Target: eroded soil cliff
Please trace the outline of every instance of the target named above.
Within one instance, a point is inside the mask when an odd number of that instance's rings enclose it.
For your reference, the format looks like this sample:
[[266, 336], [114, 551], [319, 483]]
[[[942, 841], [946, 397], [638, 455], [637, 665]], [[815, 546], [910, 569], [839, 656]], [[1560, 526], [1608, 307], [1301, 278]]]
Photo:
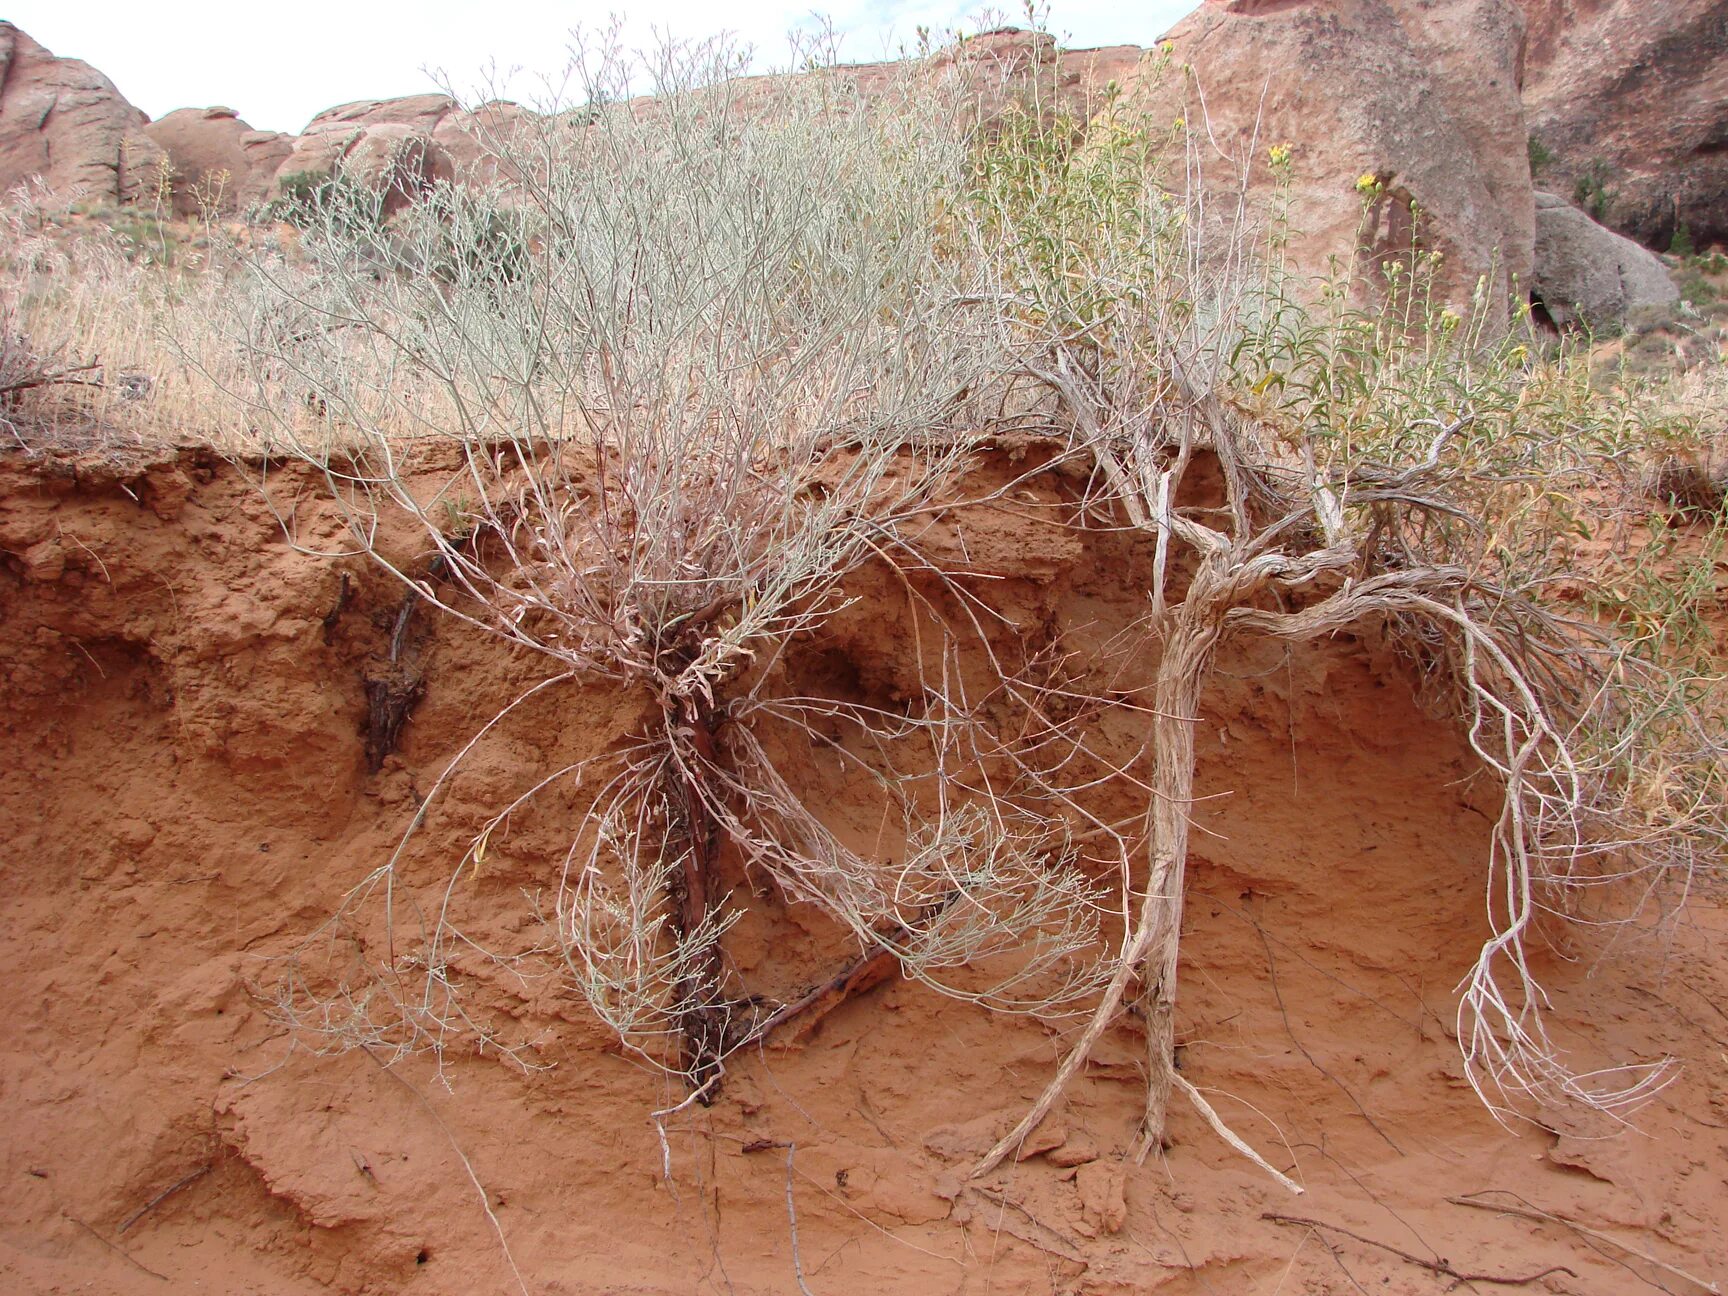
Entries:
[[[732, 1065], [720, 1100], [669, 1117], [664, 1145], [649, 1114], [684, 1095], [620, 1055], [571, 994], [476, 956], [457, 961], [472, 1010], [502, 1035], [529, 1041], [530, 1072], [455, 1042], [439, 1076], [425, 1057], [386, 1067], [363, 1046], [322, 1056], [297, 1048], [269, 1004], [289, 953], [396, 844], [426, 789], [476, 730], [547, 667], [425, 611], [401, 620], [402, 588], [355, 558], [306, 553], [343, 547], [318, 484], [189, 452], [125, 466], [67, 459], [0, 460], [0, 639], [8, 765], [0, 790], [7, 1028], [0, 1058], [0, 1275], [13, 1291], [690, 1293], [1437, 1292], [1474, 1273], [1542, 1292], [1694, 1291], [1728, 1280], [1728, 917], [1707, 892], [1665, 929], [1557, 930], [1541, 953], [1559, 1031], [1579, 1064], [1681, 1058], [1677, 1079], [1623, 1131], [1558, 1108], [1500, 1127], [1466, 1084], [1454, 1034], [1455, 988], [1484, 938], [1484, 848], [1495, 801], [1453, 728], [1418, 706], [1411, 669], [1367, 635], [1312, 650], [1240, 649], [1225, 660], [1204, 721], [1180, 1022], [1182, 1068], [1238, 1130], [1308, 1190], [1292, 1198], [1178, 1107], [1168, 1156], [1133, 1161], [1145, 1048], [1135, 1020], [1122, 1022], [1020, 1161], [977, 1181], [968, 1166], [1037, 1095], [1064, 1045], [1063, 1031], [890, 981]], [[947, 524], [1012, 635], [1059, 632], [1079, 648], [1109, 641], [1144, 605], [1136, 545], [993, 507], [957, 511]], [[481, 742], [404, 862], [406, 886], [437, 894], [483, 819], [548, 771], [635, 732], [643, 704], [611, 687], [577, 681], [535, 695]], [[456, 891], [464, 926], [482, 945], [522, 938], [569, 836], [556, 795], [520, 815]], [[867, 570], [851, 607], [804, 649], [796, 669], [833, 689], [889, 690], [905, 652], [903, 594]], [[762, 895], [729, 942], [733, 966], [776, 994], [819, 979], [845, 945], [828, 925]], [[371, 724], [367, 679], [419, 693], [393, 745]], [[868, 831], [869, 790], [812, 768], [836, 823]], [[1054, 475], [1027, 488], [1047, 503], [1071, 488]]]

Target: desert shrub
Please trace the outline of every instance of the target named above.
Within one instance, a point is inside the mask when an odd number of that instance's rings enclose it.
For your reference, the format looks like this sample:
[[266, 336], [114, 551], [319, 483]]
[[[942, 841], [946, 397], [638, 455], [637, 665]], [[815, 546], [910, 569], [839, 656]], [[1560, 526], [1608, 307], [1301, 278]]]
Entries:
[[1553, 151], [1533, 132], [1528, 138], [1527, 148], [1529, 165], [1532, 175], [1537, 175], [1551, 165], [1554, 160]]
[[405, 245], [404, 260], [414, 261], [414, 270], [457, 288], [494, 289], [521, 279], [530, 268], [529, 232], [532, 223], [528, 214], [508, 206], [499, 195], [483, 194], [452, 185], [440, 185], [422, 202], [409, 208], [399, 234]]
[[40, 415], [43, 398], [67, 388], [102, 386], [102, 367], [99, 361], [74, 357], [65, 342], [43, 347], [28, 333], [17, 304], [10, 295], [0, 290], [0, 428], [21, 446], [31, 448], [34, 439], [25, 437], [25, 427], [36, 421], [31, 415]]
[[[894, 708], [835, 696], [800, 697], [777, 666], [793, 642], [846, 604], [842, 580], [869, 562], [919, 572], [918, 520], [950, 493], [987, 420], [980, 407], [1002, 369], [998, 335], [967, 313], [978, 273], [944, 243], [944, 216], [964, 178], [969, 155], [925, 90], [874, 115], [821, 74], [776, 86], [776, 111], [746, 115], [729, 53], [716, 48], [671, 52], [648, 70], [659, 82], [651, 109], [630, 106], [627, 68], [606, 57], [587, 67], [582, 129], [549, 112], [540, 137], [511, 136], [512, 206], [438, 189], [380, 229], [352, 221], [337, 204], [305, 206], [300, 261], [255, 259], [231, 325], [257, 366], [245, 402], [272, 420], [275, 444], [326, 473], [358, 544], [388, 564], [370, 540], [386, 508], [416, 519], [444, 577], [436, 583], [393, 569], [444, 611], [550, 660], [559, 680], [607, 678], [649, 701], [656, 719], [624, 749], [545, 776], [530, 795], [573, 785], [587, 798], [543, 915], [567, 982], [636, 1058], [684, 1077], [705, 1100], [717, 1090], [725, 1057], [785, 1016], [728, 979], [719, 943], [738, 910], [720, 886], [721, 844], [790, 901], [815, 905], [852, 934], [862, 958], [890, 955], [907, 974], [960, 997], [1015, 1011], [1061, 1009], [1094, 987], [1100, 907], [1041, 778], [1034, 796], [987, 792], [964, 770], [1020, 759], [944, 672], [963, 642], [984, 642], [966, 616], [934, 618], [925, 680]], [[420, 1049], [470, 1027], [446, 972], [455, 929], [440, 921], [409, 968], [370, 961], [336, 988], [292, 982], [284, 1010], [328, 1023], [319, 1004], [349, 1004], [326, 1038]], [[796, 750], [831, 745], [836, 727], [848, 740], [833, 748], [880, 788], [889, 851], [867, 857], [841, 839], [799, 792]], [[271, 401], [286, 372], [309, 384], [320, 422]], [[344, 922], [387, 893], [394, 860], [357, 890]], [[520, 802], [498, 808], [469, 851], [475, 862]]]
[[288, 174], [279, 181], [279, 196], [266, 205], [262, 213], [265, 219], [281, 221], [302, 228], [315, 225], [336, 226], [355, 234], [382, 229], [384, 222], [384, 198], [382, 194], [338, 171], [333, 173], [310, 171]]
[[1590, 161], [1575, 179], [1572, 196], [1574, 204], [1584, 210], [1595, 220], [1605, 223], [1619, 192], [1612, 184], [1613, 176], [1607, 163], [1598, 157]]
[[[1068, 238], [1042, 198], [986, 186], [987, 223], [1062, 239], [1063, 260], [1025, 254], [1039, 242], [1020, 233], [997, 244], [1010, 268], [1002, 316], [1028, 372], [1047, 384], [1074, 438], [1090, 447], [1124, 520], [1157, 536], [1149, 634], [1161, 659], [1155, 695], [1152, 831], [1130, 887], [1143, 899], [1100, 1003], [1041, 1101], [984, 1161], [994, 1165], [1041, 1119], [1136, 984], [1150, 1039], [1147, 1147], [1161, 1138], [1169, 1096], [1179, 1088], [1221, 1132], [1222, 1124], [1173, 1067], [1173, 1024], [1195, 722], [1218, 645], [1230, 635], [1307, 640], [1373, 624], [1390, 634], [1422, 672], [1431, 704], [1457, 719], [1505, 798], [1486, 862], [1493, 933], [1462, 989], [1458, 1024], [1472, 1082], [1497, 1112], [1510, 1096], [1545, 1092], [1607, 1111], [1638, 1102], [1663, 1081], [1662, 1067], [1575, 1076], [1543, 1026], [1544, 997], [1522, 948], [1540, 912], [1577, 913], [1582, 894], [1637, 878], [1656, 888], [1713, 866], [1728, 836], [1722, 739], [1704, 699], [1720, 694], [1720, 669], [1679, 647], [1711, 586], [1628, 585], [1627, 607], [1580, 616], [1574, 601], [1578, 566], [1596, 528], [1623, 525], [1644, 508], [1639, 476], [1653, 444], [1697, 436], [1630, 392], [1593, 384], [1584, 352], [1545, 345], [1520, 319], [1507, 331], [1494, 301], [1440, 301], [1423, 254], [1349, 267], [1316, 297], [1280, 274], [1275, 213], [1269, 257], [1250, 255], [1259, 238], [1188, 219], [1157, 221], [1172, 199], [1143, 169], [1144, 184], [1111, 190], [1127, 216], [1082, 239]], [[1225, 500], [1179, 507], [1184, 480], [1200, 462], [1219, 470]], [[1089, 147], [1108, 155], [1137, 129], [1117, 114]], [[1161, 250], [1149, 258], [1144, 233], [1161, 228]], [[1097, 284], [1123, 285], [1098, 309]]]
[[[1592, 530], [1629, 509], [1658, 416], [1631, 394], [1597, 387], [1576, 352], [1550, 350], [1495, 302], [1436, 300], [1424, 263], [1377, 258], [1314, 299], [1282, 274], [1277, 231], [1206, 220], [1166, 175], [1189, 174], [1188, 143], [1115, 110], [1086, 130], [1029, 111], [969, 139], [916, 79], [867, 107], [819, 71], [746, 101], [724, 48], [668, 50], [646, 68], [657, 97], [632, 107], [631, 70], [606, 55], [578, 66], [589, 107], [493, 142], [510, 185], [506, 234], [495, 239], [496, 200], [434, 190], [385, 229], [321, 199], [302, 208], [302, 260], [254, 256], [228, 323], [254, 367], [240, 394], [281, 449], [323, 472], [357, 546], [443, 611], [550, 663], [526, 697], [598, 677], [640, 696], [652, 720], [621, 749], [546, 774], [481, 828], [411, 956], [358, 937], [365, 905], [396, 906], [399, 851], [357, 888], [335, 926], [354, 937], [346, 972], [290, 972], [282, 1012], [328, 1044], [435, 1050], [474, 1024], [450, 976], [455, 882], [517, 809], [553, 786], [578, 788], [584, 813], [548, 886], [547, 929], [567, 981], [631, 1053], [712, 1098], [728, 1055], [783, 1019], [726, 972], [720, 941], [739, 911], [719, 887], [722, 850], [926, 985], [1007, 1011], [1081, 1011], [1084, 1021], [1042, 1099], [984, 1160], [993, 1166], [1037, 1123], [1131, 1000], [1149, 1025], [1145, 1150], [1159, 1143], [1174, 1092], [1255, 1160], [1174, 1066], [1174, 1021], [1197, 720], [1221, 643], [1239, 635], [1306, 642], [1374, 626], [1399, 643], [1504, 795], [1484, 869], [1493, 931], [1460, 993], [1459, 1028], [1472, 1082], [1498, 1111], [1520, 1093], [1558, 1094], [1604, 1111], [1635, 1103], [1663, 1081], [1661, 1067], [1575, 1076], [1550, 1036], [1524, 944], [1540, 912], [1572, 913], [1587, 890], [1687, 878], [1723, 848], [1722, 739], [1696, 705], [1713, 682], [1673, 646], [1699, 590], [1661, 601], [1633, 582], [1625, 605], [1581, 615], [1572, 594]], [[918, 519], [953, 502], [979, 437], [1004, 427], [1037, 428], [1090, 476], [1084, 519], [1146, 534], [1155, 554], [1138, 649], [1157, 670], [1133, 695], [1058, 680], [1045, 655], [1003, 650], [974, 598], [920, 550]], [[934, 639], [897, 706], [794, 691], [781, 668], [794, 643], [844, 606], [846, 578], [875, 563], [899, 575]], [[1149, 795], [1143, 828], [1073, 836], [1085, 807], [1048, 749], [1089, 752], [1091, 719], [1114, 705], [1146, 718], [1147, 747], [1119, 768]], [[847, 845], [800, 790], [792, 752], [822, 748], [880, 788], [886, 847], [874, 854]], [[403, 568], [375, 540], [386, 510], [414, 519], [438, 574]], [[987, 725], [967, 664], [1018, 721]], [[284, 376], [305, 384], [316, 401], [282, 404]], [[1103, 924], [1102, 870], [1124, 927]], [[1219, 498], [1192, 497], [1202, 472], [1222, 482]]]

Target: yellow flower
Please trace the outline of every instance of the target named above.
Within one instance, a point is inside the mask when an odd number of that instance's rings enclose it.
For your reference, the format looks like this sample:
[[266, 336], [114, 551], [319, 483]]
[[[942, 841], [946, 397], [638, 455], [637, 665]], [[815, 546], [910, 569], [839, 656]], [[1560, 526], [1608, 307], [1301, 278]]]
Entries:
[[1268, 151], [1268, 160], [1273, 167], [1280, 167], [1289, 163], [1291, 156], [1290, 146], [1286, 144], [1278, 144], [1270, 147]]
[[1369, 172], [1359, 177], [1355, 184], [1355, 189], [1360, 193], [1366, 196], [1378, 195], [1382, 187], [1381, 182], [1375, 173]]
[[1461, 317], [1457, 311], [1450, 307], [1446, 307], [1441, 310], [1439, 317], [1442, 328], [1448, 330], [1456, 328], [1461, 321]]
[[1185, 129], [1185, 118], [1181, 117], [1177, 117], [1173, 121], [1172, 125], [1174, 130], [1180, 131]]

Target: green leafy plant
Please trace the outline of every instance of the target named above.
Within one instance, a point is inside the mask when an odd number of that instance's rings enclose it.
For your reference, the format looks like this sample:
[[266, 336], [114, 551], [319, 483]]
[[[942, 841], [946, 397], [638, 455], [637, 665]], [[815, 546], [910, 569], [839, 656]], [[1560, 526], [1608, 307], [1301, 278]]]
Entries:
[[1528, 139], [1528, 162], [1532, 175], [1536, 175], [1547, 169], [1553, 162], [1555, 156], [1550, 148], [1533, 132]]
[[1574, 181], [1573, 202], [1596, 220], [1605, 223], [1618, 196], [1618, 189], [1612, 186], [1612, 171], [1604, 160], [1597, 158], [1590, 161]]

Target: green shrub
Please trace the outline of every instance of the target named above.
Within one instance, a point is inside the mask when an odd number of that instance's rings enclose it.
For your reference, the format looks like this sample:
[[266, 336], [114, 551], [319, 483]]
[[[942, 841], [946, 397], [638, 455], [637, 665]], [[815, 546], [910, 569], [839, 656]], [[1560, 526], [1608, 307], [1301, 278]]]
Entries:
[[283, 176], [279, 182], [280, 196], [265, 206], [265, 219], [277, 220], [303, 228], [321, 221], [332, 221], [355, 233], [374, 231], [382, 227], [384, 220], [383, 197], [361, 183], [341, 174], [306, 171]]
[[1527, 143], [1529, 167], [1533, 177], [1544, 170], [1554, 161], [1554, 152], [1537, 136], [1531, 133]]
[[1608, 165], [1602, 158], [1592, 160], [1574, 182], [1573, 202], [1595, 220], [1605, 223], [1618, 195], [1618, 190], [1610, 186], [1612, 174]]

